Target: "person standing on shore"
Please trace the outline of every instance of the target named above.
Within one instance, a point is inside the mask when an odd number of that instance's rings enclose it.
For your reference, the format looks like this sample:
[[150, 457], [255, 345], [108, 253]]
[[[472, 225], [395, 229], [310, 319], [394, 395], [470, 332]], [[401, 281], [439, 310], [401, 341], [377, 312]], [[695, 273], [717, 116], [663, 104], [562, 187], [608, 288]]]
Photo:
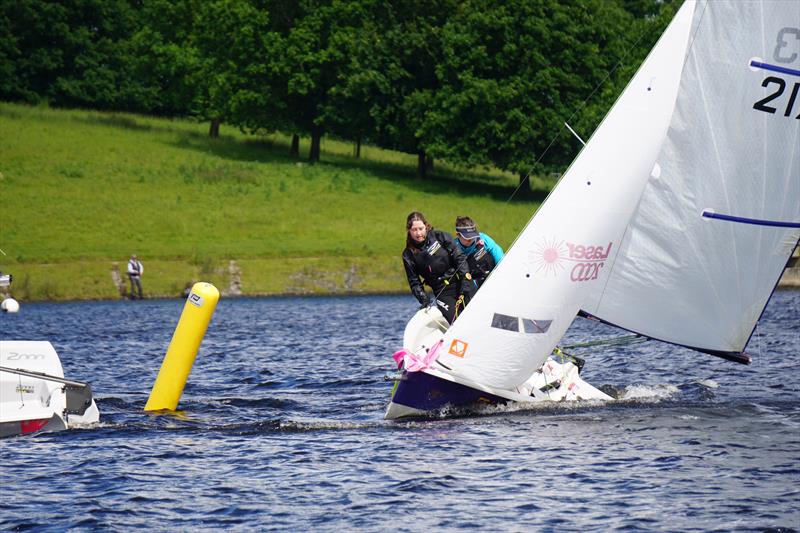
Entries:
[[143, 266], [135, 254], [130, 257], [127, 269], [127, 273], [129, 277], [131, 285], [130, 298], [132, 299], [136, 299], [136, 293], [133, 289], [137, 289], [139, 299], [143, 299], [143, 292], [141, 282], [141, 277], [143, 273]]

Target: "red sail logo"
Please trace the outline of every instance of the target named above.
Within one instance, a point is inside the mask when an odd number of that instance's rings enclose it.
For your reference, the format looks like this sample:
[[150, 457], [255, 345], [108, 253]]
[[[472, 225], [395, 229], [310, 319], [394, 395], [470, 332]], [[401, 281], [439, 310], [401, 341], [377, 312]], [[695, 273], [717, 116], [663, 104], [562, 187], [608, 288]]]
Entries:
[[613, 245], [611, 241], [604, 245], [588, 245], [550, 239], [544, 239], [532, 254], [535, 258], [533, 262], [537, 272], [543, 271], [545, 275], [551, 274], [556, 275], [563, 270], [570, 270], [570, 280], [574, 282], [592, 281], [598, 278], [606, 260], [610, 254]]
[[612, 241], [605, 246], [601, 245], [583, 245], [571, 243], [566, 243], [569, 250], [569, 260], [576, 262], [571, 271], [570, 276], [571, 281], [576, 282], [589, 281], [597, 279], [604, 264], [610, 253], [612, 246]]

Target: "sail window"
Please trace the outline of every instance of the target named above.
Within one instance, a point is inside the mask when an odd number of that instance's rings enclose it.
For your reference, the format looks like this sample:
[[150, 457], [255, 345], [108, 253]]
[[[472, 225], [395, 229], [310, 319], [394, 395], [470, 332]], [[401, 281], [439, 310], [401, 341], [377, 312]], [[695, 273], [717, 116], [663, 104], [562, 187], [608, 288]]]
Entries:
[[491, 327], [515, 332], [519, 332], [519, 319], [516, 317], [495, 313], [492, 322]]
[[533, 334], [540, 333], [546, 333], [550, 326], [553, 320], [536, 320], [523, 318], [522, 320], [524, 328], [525, 333], [529, 333]]
[[[539, 320], [515, 317], [498, 313], [494, 313], [491, 327], [504, 330], [516, 332], [523, 332], [527, 334], [533, 334], [546, 333], [551, 325], [552, 320]], [[522, 329], [520, 329], [520, 320], [522, 323]]]

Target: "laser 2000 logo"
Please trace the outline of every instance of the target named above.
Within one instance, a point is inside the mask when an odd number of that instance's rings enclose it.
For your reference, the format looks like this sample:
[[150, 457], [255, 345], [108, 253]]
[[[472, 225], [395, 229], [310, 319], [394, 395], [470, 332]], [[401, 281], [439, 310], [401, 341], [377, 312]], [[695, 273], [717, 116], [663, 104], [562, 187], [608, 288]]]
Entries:
[[611, 251], [613, 243], [609, 241], [606, 245], [598, 244], [581, 244], [565, 241], [549, 240], [545, 239], [538, 245], [537, 249], [532, 252], [534, 265], [537, 273], [544, 272], [545, 276], [552, 275], [557, 275], [562, 271], [569, 269], [570, 280], [574, 282], [590, 281], [597, 279]]

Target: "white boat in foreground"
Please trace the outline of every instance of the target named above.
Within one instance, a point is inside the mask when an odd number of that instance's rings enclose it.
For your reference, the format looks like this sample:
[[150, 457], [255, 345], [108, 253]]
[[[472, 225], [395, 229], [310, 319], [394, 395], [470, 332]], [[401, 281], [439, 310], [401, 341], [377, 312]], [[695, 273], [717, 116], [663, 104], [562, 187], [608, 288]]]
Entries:
[[[388, 419], [477, 402], [532, 401], [569, 398], [569, 388], [584, 387], [568, 360], [548, 379], [547, 365], [561, 363], [551, 355], [576, 315], [589, 316], [641, 336], [689, 348], [741, 363], [751, 362], [744, 349], [800, 238], [800, 4], [795, 0], [725, 1], [686, 1], [600, 126], [462, 314], [447, 330], [416, 316], [409, 324], [403, 350], [394, 357], [402, 369], [386, 413]], [[587, 398], [599, 397], [587, 383]]]
[[99, 422], [99, 411], [93, 398], [91, 388], [88, 383], [65, 379], [60, 360], [51, 343], [47, 341], [0, 341], [0, 438], [46, 431], [57, 431]]

